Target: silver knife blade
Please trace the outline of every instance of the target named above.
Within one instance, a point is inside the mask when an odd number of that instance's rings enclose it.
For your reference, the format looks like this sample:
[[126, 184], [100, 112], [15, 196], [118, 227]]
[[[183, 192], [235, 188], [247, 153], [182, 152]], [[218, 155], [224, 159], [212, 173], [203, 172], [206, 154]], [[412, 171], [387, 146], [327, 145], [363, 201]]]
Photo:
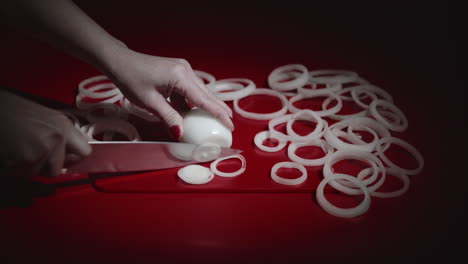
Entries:
[[[193, 158], [193, 154], [200, 145], [186, 143], [170, 142], [136, 141], [138, 142], [118, 141], [102, 141], [98, 142], [89, 142], [92, 147], [92, 153], [78, 162], [65, 169], [65, 173], [103, 173], [122, 172], [143, 171], [179, 167], [202, 162]], [[220, 153], [213, 158], [220, 158], [240, 153], [242, 150], [227, 148], [220, 148]]]

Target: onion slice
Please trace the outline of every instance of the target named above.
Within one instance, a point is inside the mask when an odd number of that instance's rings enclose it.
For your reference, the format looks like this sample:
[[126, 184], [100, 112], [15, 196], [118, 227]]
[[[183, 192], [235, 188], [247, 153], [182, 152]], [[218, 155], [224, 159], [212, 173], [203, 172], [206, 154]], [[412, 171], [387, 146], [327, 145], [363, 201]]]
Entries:
[[281, 101], [282, 103], [282, 107], [280, 110], [270, 113], [256, 113], [248, 112], [240, 108], [238, 104], [239, 100], [240, 99], [235, 99], [233, 103], [234, 109], [238, 114], [245, 118], [253, 119], [258, 120], [267, 120], [275, 118], [284, 115], [287, 111], [287, 107], [288, 101], [286, 97], [282, 94], [280, 92], [269, 89], [263, 88], [257, 88], [249, 95], [253, 95], [262, 94], [278, 97]]
[[[240, 99], [249, 95], [254, 91], [256, 87], [253, 81], [243, 78], [231, 78], [219, 80], [215, 82], [213, 91], [216, 97], [224, 101], [231, 101], [236, 99]], [[233, 90], [228, 92], [221, 92], [227, 90]]]
[[[396, 106], [392, 103], [384, 100], [378, 99], [379, 100], [375, 100], [370, 104], [369, 109], [373, 117], [389, 129], [396, 132], [402, 132], [406, 130], [408, 126], [408, 121], [404, 113]], [[393, 112], [399, 116], [400, 116], [399, 122], [391, 122], [382, 116], [379, 112], [378, 108], [379, 106], [383, 107], [392, 112]]]
[[[269, 131], [259, 131], [254, 138], [254, 142], [257, 147], [262, 150], [266, 152], [276, 152], [282, 149], [286, 146], [287, 142], [287, 140], [282, 139], [272, 136], [271, 132]], [[278, 141], [278, 145], [273, 147], [271, 147], [263, 145], [264, 140], [268, 139], [269, 138], [275, 139]]]
[[[210, 168], [213, 173], [219, 176], [224, 177], [232, 177], [237, 176], [243, 173], [246, 169], [246, 161], [244, 157], [240, 154], [236, 154], [234, 155], [233, 155], [217, 159], [210, 164]], [[234, 158], [238, 158], [241, 162], [241, 168], [238, 170], [234, 172], [222, 172], [217, 169], [219, 162], [229, 159], [233, 159]]]
[[198, 165], [188, 165], [178, 170], [177, 174], [180, 179], [189, 184], [203, 184], [207, 183], [213, 179], [214, 177], [214, 173], [209, 169], [205, 167]]
[[[414, 147], [405, 141], [401, 139], [393, 137], [383, 137], [379, 142], [376, 147], [378, 157], [386, 164], [391, 168], [395, 169], [401, 173], [408, 175], [414, 175], [420, 173], [424, 166], [424, 160], [420, 152]], [[413, 169], [406, 169], [399, 166], [392, 162], [384, 153], [383, 145], [387, 144], [395, 144], [407, 150], [411, 154], [413, 155], [416, 160], [417, 160], [418, 164], [417, 168]]]
[[[307, 171], [304, 166], [298, 163], [293, 162], [289, 162], [285, 161], [287, 162], [280, 162], [274, 165], [271, 169], [271, 179], [277, 183], [285, 185], [298, 185], [304, 182], [307, 178]], [[301, 172], [301, 176], [297, 178], [293, 179], [289, 179], [283, 178], [277, 175], [277, 171], [281, 168], [295, 168]]]
[[[343, 174], [334, 174], [323, 179], [318, 186], [316, 192], [316, 198], [318, 203], [324, 210], [330, 214], [338, 217], [349, 218], [355, 217], [363, 214], [369, 209], [370, 205], [370, 195], [369, 191], [364, 183], [360, 180], [356, 178], [349, 175]], [[347, 181], [351, 183], [360, 189], [364, 195], [364, 198], [361, 203], [357, 206], [353, 208], [340, 208], [330, 203], [325, 197], [324, 192], [324, 188], [328, 183], [332, 183], [338, 180], [343, 180]]]
[[[282, 91], [288, 91], [296, 89], [302, 86], [306, 83], [309, 78], [309, 74], [307, 69], [304, 65], [300, 64], [291, 64], [287, 65], [281, 66], [275, 69], [269, 74], [268, 79], [268, 83], [271, 88], [275, 90]], [[280, 81], [286, 77], [290, 77], [293, 79], [291, 80], [283, 82]]]
[[[293, 142], [289, 145], [288, 150], [288, 156], [291, 161], [296, 162], [305, 166], [320, 166], [324, 164], [325, 162], [334, 152], [333, 148], [325, 141], [320, 139], [318, 140], [301, 143], [297, 142]], [[298, 148], [302, 147], [306, 147], [304, 146], [317, 146], [321, 148], [325, 153], [325, 156], [315, 159], [307, 159], [299, 157], [295, 152]]]

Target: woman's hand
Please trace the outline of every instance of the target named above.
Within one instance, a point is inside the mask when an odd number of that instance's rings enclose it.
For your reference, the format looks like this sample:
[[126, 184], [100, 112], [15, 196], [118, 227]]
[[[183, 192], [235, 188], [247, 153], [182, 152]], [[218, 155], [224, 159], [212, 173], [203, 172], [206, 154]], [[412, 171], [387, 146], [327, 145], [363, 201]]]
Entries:
[[69, 119], [61, 113], [30, 101], [6, 91], [0, 89], [0, 122], [3, 126], [0, 130], [0, 136], [2, 144], [0, 148], [0, 175], [11, 176], [29, 176], [33, 175], [56, 176], [60, 174], [65, 162], [75, 161], [91, 153], [91, 148], [88, 142], [88, 138], [75, 128]]
[[[133, 103], [159, 116], [171, 130], [176, 138], [180, 138], [183, 133], [183, 120], [179, 112], [184, 110], [185, 99], [195, 106], [204, 110], [210, 113], [221, 121], [229, 129], [233, 130], [234, 126], [230, 118], [233, 115], [231, 109], [222, 101], [217, 98], [209, 91], [201, 80], [196, 77], [190, 65], [186, 60], [182, 59], [152, 56], [132, 51], [122, 45], [120, 50], [116, 50], [113, 56], [101, 68], [121, 90], [126, 97]], [[170, 97], [171, 104], [165, 99]]]

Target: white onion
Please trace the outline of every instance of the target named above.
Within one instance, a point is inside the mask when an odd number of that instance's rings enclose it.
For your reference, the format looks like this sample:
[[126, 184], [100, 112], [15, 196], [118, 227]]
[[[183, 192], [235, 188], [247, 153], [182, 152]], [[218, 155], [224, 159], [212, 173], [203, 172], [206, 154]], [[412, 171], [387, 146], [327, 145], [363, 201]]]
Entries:
[[[296, 89], [302, 86], [306, 83], [309, 78], [309, 74], [307, 69], [304, 65], [300, 64], [291, 64], [287, 65], [281, 66], [275, 69], [269, 74], [268, 79], [268, 83], [271, 88], [275, 90], [282, 91], [287, 91]], [[292, 80], [281, 82], [279, 82], [287, 76], [292, 78]], [[298, 71], [301, 73], [299, 74], [294, 71]]]
[[[224, 101], [231, 101], [236, 99], [240, 99], [246, 97], [254, 91], [256, 87], [253, 81], [243, 78], [231, 78], [219, 80], [215, 82], [213, 91], [214, 91], [215, 96]], [[221, 91], [234, 90], [229, 92], [223, 92]]]
[[[272, 136], [270, 131], [259, 131], [254, 138], [254, 142], [257, 147], [262, 150], [266, 152], [276, 152], [284, 148], [287, 143], [287, 140], [283, 140], [276, 137]], [[278, 145], [274, 147], [271, 147], [263, 145], [264, 140], [268, 139], [269, 138], [275, 139], [278, 141]]]
[[[369, 209], [370, 205], [370, 196], [369, 192], [366, 187], [361, 180], [351, 176], [344, 174], [333, 174], [328, 177], [323, 179], [318, 186], [316, 192], [316, 198], [318, 203], [324, 210], [330, 214], [338, 217], [349, 218], [355, 217], [363, 214]], [[335, 182], [338, 180], [344, 180], [348, 181], [357, 187], [361, 189], [364, 194], [364, 198], [361, 203], [357, 206], [353, 208], [340, 208], [330, 203], [325, 197], [324, 192], [324, 188], [326, 184]]]
[[266, 120], [271, 119], [284, 115], [287, 111], [287, 104], [288, 102], [285, 96], [280, 93], [280, 92], [269, 89], [263, 88], [256, 88], [250, 95], [255, 95], [262, 94], [269, 95], [277, 97], [281, 100], [282, 106], [283, 107], [279, 110], [271, 113], [256, 113], [248, 112], [240, 108], [238, 104], [239, 99], [234, 100], [233, 104], [235, 112], [237, 113], [243, 117], [246, 118], [258, 120]]
[[[285, 161], [287, 162], [280, 162], [274, 165], [271, 170], [271, 174], [270, 174], [273, 181], [280, 184], [287, 185], [298, 185], [304, 182], [307, 178], [307, 171], [304, 166], [298, 163], [293, 162], [289, 162]], [[301, 176], [297, 178], [293, 179], [289, 179], [283, 178], [277, 175], [277, 171], [281, 168], [294, 168], [300, 171], [301, 172]]]
[[[414, 147], [405, 141], [401, 139], [393, 137], [383, 137], [376, 146], [377, 154], [383, 162], [400, 173], [408, 175], [414, 175], [420, 173], [424, 166], [424, 160], [422, 156], [418, 150]], [[418, 164], [417, 168], [413, 169], [406, 169], [399, 166], [392, 162], [388, 158], [385, 154], [382, 146], [389, 143], [390, 144], [395, 144], [407, 150], [410, 154], [414, 156]]]
[[214, 160], [218, 157], [221, 152], [221, 148], [219, 144], [209, 142], [205, 142], [197, 146], [192, 152], [192, 159], [198, 162], [205, 162]]
[[203, 184], [207, 183], [212, 180], [214, 176], [213, 172], [209, 169], [205, 167], [198, 165], [188, 165], [178, 170], [177, 174], [179, 178], [183, 180], [185, 182], [191, 184]]
[[[210, 164], [210, 168], [213, 173], [219, 176], [224, 177], [232, 177], [237, 176], [243, 173], [246, 169], [246, 161], [244, 157], [240, 154], [237, 154], [233, 155], [221, 158], [214, 161]], [[238, 158], [241, 162], [241, 168], [238, 170], [234, 172], [222, 172], [217, 169], [219, 162], [229, 159], [233, 159], [234, 158]]]
[[[318, 139], [318, 140], [307, 142], [293, 142], [289, 145], [288, 150], [288, 156], [291, 161], [296, 162], [305, 166], [320, 166], [324, 164], [326, 159], [330, 157], [334, 152], [333, 148], [326, 142], [324, 140]], [[299, 157], [295, 152], [297, 149], [301, 147], [305, 147], [306, 146], [315, 146], [319, 147], [325, 152], [325, 156], [315, 159], [307, 159]]]
[[[370, 104], [369, 109], [373, 117], [389, 129], [396, 132], [402, 132], [406, 130], [408, 126], [408, 122], [406, 117], [404, 113], [396, 106], [392, 103], [384, 100], [378, 99], [379, 100], [375, 100]], [[397, 124], [394, 120], [394, 122], [391, 122], [383, 117], [379, 112], [378, 107], [381, 106], [394, 113], [400, 116], [399, 122]]]

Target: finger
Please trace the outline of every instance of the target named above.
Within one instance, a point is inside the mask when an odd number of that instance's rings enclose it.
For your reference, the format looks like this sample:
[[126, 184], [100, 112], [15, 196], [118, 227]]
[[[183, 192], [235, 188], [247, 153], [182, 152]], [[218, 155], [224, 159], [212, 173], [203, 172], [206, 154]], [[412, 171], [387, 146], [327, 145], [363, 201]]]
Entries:
[[58, 136], [54, 136], [51, 140], [51, 144], [53, 144], [51, 150], [51, 152], [47, 160], [46, 165], [43, 169], [42, 174], [43, 172], [44, 176], [53, 177], [60, 175], [64, 164], [65, 156], [65, 141], [64, 136], [60, 135]]
[[203, 81], [198, 78], [194, 72], [192, 67], [191, 66], [187, 61], [183, 60], [189, 74], [190, 79], [197, 84], [198, 88], [210, 96], [210, 98], [222, 107], [228, 114], [232, 119], [232, 115], [233, 116], [231, 108], [223, 101], [216, 97], [210, 89], [205, 85]]
[[69, 132], [65, 137], [66, 137], [66, 151], [67, 155], [69, 154], [73, 154], [79, 158], [82, 158], [91, 154], [92, 150], [91, 146], [88, 142], [89, 138], [75, 127], [70, 127]]
[[143, 108], [144, 108], [154, 114], [158, 115], [163, 121], [170, 130], [173, 136], [178, 140], [182, 137], [183, 131], [183, 120], [181, 116], [167, 101], [163, 96], [156, 91], [155, 91], [142, 99]]
[[[232, 131], [234, 129], [234, 125], [229, 117], [229, 114], [218, 104], [213, 102], [212, 97], [204, 91], [200, 89], [189, 89], [185, 83], [186, 87], [181, 87], [185, 97], [192, 103], [199, 108], [208, 112], [212, 115], [217, 118], [227, 127]], [[185, 85], [182, 82], [181, 85]]]

